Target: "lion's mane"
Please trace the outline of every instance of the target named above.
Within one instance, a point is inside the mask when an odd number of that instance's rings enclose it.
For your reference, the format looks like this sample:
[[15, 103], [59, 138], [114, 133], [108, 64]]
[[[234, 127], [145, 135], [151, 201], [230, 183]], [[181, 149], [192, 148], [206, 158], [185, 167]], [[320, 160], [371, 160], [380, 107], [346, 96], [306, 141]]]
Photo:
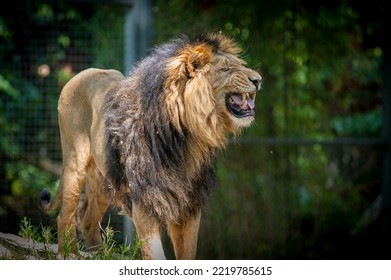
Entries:
[[130, 75], [121, 83], [119, 87], [108, 94], [104, 111], [107, 143], [107, 182], [108, 188], [122, 207], [130, 210], [132, 201], [141, 205], [150, 213], [162, 221], [180, 222], [203, 206], [215, 181], [214, 161], [216, 148], [224, 147], [227, 141], [226, 132], [230, 130], [230, 126], [222, 112], [218, 110], [211, 86], [211, 76], [209, 64], [216, 52], [221, 51], [237, 54], [239, 51], [232, 42], [225, 37], [217, 35], [211, 36], [204, 35], [191, 41], [185, 37], [180, 37], [153, 50], [149, 56], [134, 67]]

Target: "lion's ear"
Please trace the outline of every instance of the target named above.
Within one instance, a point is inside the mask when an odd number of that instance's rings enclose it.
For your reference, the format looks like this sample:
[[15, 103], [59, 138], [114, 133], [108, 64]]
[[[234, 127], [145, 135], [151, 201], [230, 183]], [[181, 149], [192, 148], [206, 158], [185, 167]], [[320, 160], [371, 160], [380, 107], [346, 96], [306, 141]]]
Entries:
[[196, 74], [197, 71], [200, 70], [211, 61], [212, 57], [212, 51], [209, 47], [204, 44], [198, 44], [200, 45], [190, 46], [191, 47], [185, 49], [183, 54], [185, 59], [186, 67], [186, 76], [190, 78], [194, 78]]
[[174, 82], [175, 83], [180, 81], [184, 77], [190, 78], [194, 78], [197, 72], [201, 70], [210, 63], [213, 55], [212, 50], [210, 47], [204, 44], [199, 44], [195, 45], [188, 45], [181, 49], [167, 64], [168, 77], [176, 77], [176, 79], [170, 79], [166, 82], [170, 83]]

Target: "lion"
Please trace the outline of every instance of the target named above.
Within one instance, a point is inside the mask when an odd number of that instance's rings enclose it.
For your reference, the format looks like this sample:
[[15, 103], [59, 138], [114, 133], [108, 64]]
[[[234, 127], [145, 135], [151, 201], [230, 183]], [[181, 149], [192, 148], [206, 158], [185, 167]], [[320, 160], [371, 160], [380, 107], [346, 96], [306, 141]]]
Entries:
[[[226, 147], [230, 135], [238, 135], [253, 123], [255, 118], [255, 96], [261, 85], [262, 79], [259, 73], [247, 67], [245, 62], [240, 56], [241, 50], [232, 39], [220, 33], [207, 33], [190, 40], [187, 36], [179, 36], [166, 43], [154, 48], [150, 54], [134, 66], [129, 76], [125, 77], [119, 71], [91, 68], [84, 70], [73, 77], [62, 89], [58, 103], [58, 116], [63, 158], [63, 171], [55, 199], [50, 203], [50, 192], [45, 189], [40, 196], [40, 208], [45, 211], [53, 211], [62, 205], [57, 218], [57, 233], [69, 232], [72, 240], [76, 240], [76, 220], [78, 205], [84, 185], [87, 197], [78, 212], [82, 236], [88, 248], [98, 246], [102, 242], [99, 224], [109, 206], [114, 205], [133, 220], [137, 235], [142, 243], [140, 250], [143, 259], [166, 259], [162, 244], [162, 230], [166, 227], [174, 249], [175, 259], [195, 259], [196, 255], [201, 212], [215, 183], [215, 163], [217, 150]], [[64, 234], [58, 234], [58, 257], [64, 253]]]

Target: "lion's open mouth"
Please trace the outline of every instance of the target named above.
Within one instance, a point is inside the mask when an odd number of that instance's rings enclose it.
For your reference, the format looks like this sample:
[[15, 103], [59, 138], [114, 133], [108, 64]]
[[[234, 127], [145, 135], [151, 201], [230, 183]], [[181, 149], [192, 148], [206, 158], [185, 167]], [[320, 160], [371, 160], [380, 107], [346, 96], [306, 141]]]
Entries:
[[255, 116], [255, 110], [254, 112], [255, 102], [254, 104], [255, 96], [255, 92], [253, 93], [235, 93], [227, 94], [226, 97], [226, 105], [228, 109], [235, 117], [240, 118], [252, 116]]

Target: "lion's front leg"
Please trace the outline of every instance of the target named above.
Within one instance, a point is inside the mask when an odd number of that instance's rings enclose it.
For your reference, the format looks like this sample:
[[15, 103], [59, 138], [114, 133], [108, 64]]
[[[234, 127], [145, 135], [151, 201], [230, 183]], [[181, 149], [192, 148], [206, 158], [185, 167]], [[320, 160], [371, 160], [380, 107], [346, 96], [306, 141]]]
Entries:
[[135, 226], [138, 237], [141, 242], [141, 254], [143, 259], [166, 259], [163, 249], [161, 238], [161, 225], [159, 221], [154, 217], [150, 215], [141, 207], [137, 204], [135, 202], [132, 206], [132, 216], [133, 222]]
[[196, 258], [197, 249], [198, 233], [200, 222], [201, 214], [201, 210], [199, 212], [185, 221], [180, 224], [169, 223], [168, 228], [169, 234], [173, 244], [175, 253], [176, 259], [187, 259], [187, 260]]

